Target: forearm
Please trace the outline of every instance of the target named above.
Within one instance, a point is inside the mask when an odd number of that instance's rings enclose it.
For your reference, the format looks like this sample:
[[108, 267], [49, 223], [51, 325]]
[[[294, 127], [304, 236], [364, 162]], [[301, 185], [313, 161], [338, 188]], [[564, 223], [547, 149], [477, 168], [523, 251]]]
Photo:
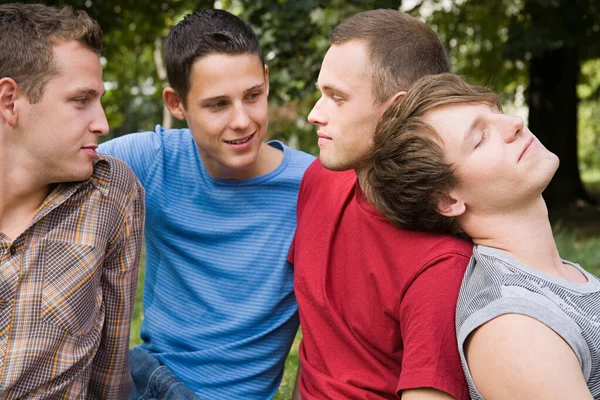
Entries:
[[296, 378], [293, 392], [292, 396], [292, 400], [301, 400], [301, 397], [299, 387], [299, 382], [301, 371], [301, 367], [302, 366], [298, 365], [297, 374]]

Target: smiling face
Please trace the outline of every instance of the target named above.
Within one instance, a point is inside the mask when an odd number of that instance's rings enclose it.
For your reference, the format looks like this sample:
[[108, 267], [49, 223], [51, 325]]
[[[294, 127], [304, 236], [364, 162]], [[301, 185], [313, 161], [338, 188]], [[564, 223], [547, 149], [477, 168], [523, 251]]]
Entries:
[[365, 45], [357, 40], [341, 44], [332, 45], [325, 55], [318, 78], [318, 87], [322, 95], [309, 114], [308, 120], [317, 127], [318, 140], [321, 162], [325, 168], [339, 171], [359, 168], [372, 148], [375, 128], [379, 119], [389, 104], [388, 103], [376, 104], [373, 94], [372, 79], [369, 72], [370, 68]]
[[176, 117], [187, 121], [204, 164], [209, 174], [215, 178], [230, 179], [243, 179], [261, 175], [272, 169], [264, 141], [268, 125], [268, 70], [255, 54], [222, 54], [218, 53], [202, 57], [195, 62], [190, 73], [190, 89], [185, 106], [174, 92], [165, 91], [165, 100], [171, 111]]
[[524, 124], [521, 118], [503, 114], [495, 108], [484, 104], [461, 103], [438, 107], [426, 113], [423, 119], [436, 131], [442, 142], [442, 147], [446, 160], [453, 164], [458, 183], [450, 193], [451, 197], [465, 204], [467, 210], [479, 213], [501, 213], [521, 205], [530, 200], [538, 198], [552, 178], [559, 164], [557, 156], [547, 150]]
[[92, 173], [98, 138], [108, 133], [109, 129], [105, 114], [101, 104], [101, 97], [104, 92], [101, 64], [97, 54], [75, 41], [69, 41], [53, 46], [53, 56], [58, 75], [53, 76], [45, 86], [42, 99], [32, 105], [23, 93], [17, 105], [19, 111], [18, 126], [19, 131], [14, 140], [20, 159], [28, 168], [40, 175], [39, 180], [45, 184], [87, 180]]

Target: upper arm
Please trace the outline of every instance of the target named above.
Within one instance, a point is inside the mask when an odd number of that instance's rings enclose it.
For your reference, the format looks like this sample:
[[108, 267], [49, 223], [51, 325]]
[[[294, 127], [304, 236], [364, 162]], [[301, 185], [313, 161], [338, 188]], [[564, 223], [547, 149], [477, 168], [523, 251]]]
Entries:
[[459, 289], [469, 257], [450, 253], [435, 260], [417, 276], [404, 295], [399, 308], [399, 318], [404, 349], [402, 360], [402, 369], [397, 390], [405, 391], [418, 388], [434, 388], [460, 399], [468, 399], [468, 389], [460, 361], [455, 330], [455, 312]]
[[487, 400], [504, 399], [526, 400], [545, 399], [592, 399], [591, 394], [586, 385], [579, 361], [572, 349], [560, 336], [547, 326], [535, 319], [521, 314], [506, 314], [491, 320], [480, 327], [469, 336], [465, 344], [466, 357], [470, 372], [478, 390]]
[[155, 132], [144, 132], [140, 133], [133, 133], [122, 136], [103, 143], [99, 146], [98, 153], [110, 155], [120, 159], [127, 163], [141, 182], [143, 183], [149, 170], [157, 158], [157, 155], [161, 149], [162, 145], [161, 133]]
[[106, 398], [117, 399], [126, 398], [129, 391], [129, 376], [128, 353], [131, 317], [136, 293], [144, 224], [144, 191], [137, 179], [131, 175], [134, 181], [127, 196], [128, 200], [123, 215], [123, 221], [118, 228], [112, 244], [113, 248], [108, 252], [104, 261], [102, 279], [102, 286], [105, 315], [101, 341], [93, 364], [88, 397], [101, 399]]
[[412, 389], [403, 391], [401, 397], [402, 400], [451, 400], [455, 398], [448, 394], [432, 388], [420, 388], [418, 389]]

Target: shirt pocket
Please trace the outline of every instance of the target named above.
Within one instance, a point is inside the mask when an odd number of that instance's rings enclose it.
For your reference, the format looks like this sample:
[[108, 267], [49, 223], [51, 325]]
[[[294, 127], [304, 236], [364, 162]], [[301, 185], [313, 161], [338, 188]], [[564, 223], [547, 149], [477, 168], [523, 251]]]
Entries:
[[102, 301], [102, 288], [101, 284], [103, 252], [95, 246], [57, 241], [46, 241], [43, 246], [44, 261], [43, 265], [44, 271], [41, 311], [41, 318], [45, 323], [62, 328], [69, 334], [73, 336], [85, 335], [94, 329], [100, 331], [102, 323], [100, 313]]

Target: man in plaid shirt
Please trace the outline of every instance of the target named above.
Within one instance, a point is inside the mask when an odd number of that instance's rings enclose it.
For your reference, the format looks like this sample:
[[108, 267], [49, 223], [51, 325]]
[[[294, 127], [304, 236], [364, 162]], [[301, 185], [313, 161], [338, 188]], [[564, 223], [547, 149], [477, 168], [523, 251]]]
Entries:
[[104, 92], [99, 54], [102, 42], [101, 29], [87, 14], [67, 8], [59, 9], [37, 4], [0, 4], [0, 135], [3, 139], [4, 154], [1, 160], [5, 171], [4, 210], [0, 218], [0, 399], [127, 399], [129, 392], [128, 346], [130, 319], [135, 296], [143, 228], [144, 192], [131, 170], [122, 161], [96, 153], [98, 138], [108, 133], [108, 125], [100, 100]]

